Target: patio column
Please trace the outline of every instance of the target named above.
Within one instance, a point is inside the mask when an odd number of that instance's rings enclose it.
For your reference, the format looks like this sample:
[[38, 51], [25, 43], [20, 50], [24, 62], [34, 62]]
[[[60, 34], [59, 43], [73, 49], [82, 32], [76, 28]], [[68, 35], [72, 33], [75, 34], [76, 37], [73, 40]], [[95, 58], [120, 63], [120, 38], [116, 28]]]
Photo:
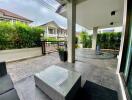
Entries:
[[67, 31], [68, 35], [68, 62], [70, 63], [74, 63], [75, 61], [75, 39], [76, 25], [76, 0], [70, 0], [67, 4], [67, 19], [68, 27]]
[[96, 46], [97, 38], [98, 27], [94, 27], [93, 30], [93, 31], [92, 44], [92, 49], [95, 50], [96, 50]]

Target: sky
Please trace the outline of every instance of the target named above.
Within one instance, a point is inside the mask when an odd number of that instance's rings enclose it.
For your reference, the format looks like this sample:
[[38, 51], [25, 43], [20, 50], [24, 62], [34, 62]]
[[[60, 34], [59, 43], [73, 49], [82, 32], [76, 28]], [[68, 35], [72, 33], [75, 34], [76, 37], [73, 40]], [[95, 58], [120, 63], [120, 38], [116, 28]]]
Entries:
[[[36, 26], [44, 24], [50, 21], [54, 21], [62, 28], [66, 29], [67, 27], [67, 19], [63, 17], [56, 13], [55, 13], [57, 9], [60, 5], [56, 0], [0, 0], [0, 8], [2, 8], [6, 10], [10, 11], [27, 18], [35, 22], [32, 23], [32, 25], [36, 25]], [[89, 30], [77, 24], [76, 26], [76, 30], [77, 32], [86, 31], [91, 34], [92, 34], [92, 30]], [[122, 31], [122, 27], [116, 27], [118, 28], [114, 28], [115, 32]]]
[[[2, 8], [15, 13], [22, 16], [34, 21], [32, 24], [33, 25], [41, 25], [53, 20], [54, 21], [61, 27], [66, 29], [67, 27], [67, 19], [61, 16], [56, 13], [55, 12], [57, 8], [58, 8], [60, 4], [54, 0], [0, 0], [0, 8]], [[83, 30], [87, 30], [85, 28], [80, 26], [81, 25], [77, 25], [76, 27], [76, 31], [79, 32]]]

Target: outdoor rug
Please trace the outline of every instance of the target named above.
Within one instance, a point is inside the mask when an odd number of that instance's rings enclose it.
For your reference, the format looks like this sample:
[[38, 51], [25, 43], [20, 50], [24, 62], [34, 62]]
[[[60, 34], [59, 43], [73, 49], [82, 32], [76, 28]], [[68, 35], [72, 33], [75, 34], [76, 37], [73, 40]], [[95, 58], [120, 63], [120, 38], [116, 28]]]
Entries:
[[77, 94], [75, 98], [73, 99], [76, 100], [118, 100], [118, 95], [116, 91], [112, 90], [107, 88], [91, 82], [87, 81], [85, 82], [87, 83], [85, 83], [83, 88], [80, 88], [80, 89]]

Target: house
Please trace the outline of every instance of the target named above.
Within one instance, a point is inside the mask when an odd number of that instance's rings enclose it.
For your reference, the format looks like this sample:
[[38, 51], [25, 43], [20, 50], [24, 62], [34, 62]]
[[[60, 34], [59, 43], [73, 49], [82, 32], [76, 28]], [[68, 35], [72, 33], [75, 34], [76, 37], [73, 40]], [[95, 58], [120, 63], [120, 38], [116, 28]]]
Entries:
[[13, 22], [18, 21], [23, 22], [29, 24], [33, 22], [33, 21], [24, 17], [11, 12], [0, 8], [0, 21], [9, 21]]
[[59, 26], [55, 21], [51, 21], [47, 23], [39, 26], [43, 27], [45, 30], [45, 36], [48, 37], [53, 37], [57, 39], [60, 39], [65, 40], [67, 36], [67, 31]]
[[[58, 13], [68, 18], [68, 27], [67, 31], [68, 37], [67, 35], [68, 43], [67, 41], [68, 47], [68, 62], [64, 63], [63, 67], [68, 69], [72, 68], [72, 71], [79, 71], [82, 75], [82, 82], [85, 78], [89, 77], [87, 78], [92, 82], [98, 82], [99, 86], [93, 85], [90, 83], [83, 88], [85, 90], [88, 86], [88, 94], [81, 93], [81, 96], [90, 96], [90, 100], [108, 100], [110, 97], [110, 100], [132, 100], [132, 5], [131, 0], [57, 0], [61, 5], [59, 8]], [[82, 50], [82, 53], [78, 53], [82, 58], [82, 54], [86, 55], [85, 58], [85, 62], [84, 64], [84, 59], [83, 57], [82, 61], [77, 61], [75, 58], [75, 41], [76, 27], [76, 23], [77, 23], [88, 28], [89, 29], [93, 29], [92, 45], [92, 49], [96, 51], [97, 34], [98, 30], [104, 28], [108, 28], [112, 27], [123, 26], [123, 30], [122, 34], [120, 47], [119, 54], [117, 57], [118, 62], [116, 71], [115, 75], [115, 71], [110, 69], [111, 70], [110, 74], [113, 76], [109, 76], [107, 72], [106, 70], [110, 68], [108, 68], [102, 69], [101, 67], [105, 66], [104, 67], [112, 65], [114, 63], [111, 63], [105, 64], [105, 60], [102, 59], [104, 65], [102, 65], [99, 63], [97, 64], [102, 66], [99, 67], [98, 69], [95, 64], [91, 65], [91, 61], [87, 62], [88, 56], [85, 54], [85, 50]], [[56, 70], [52, 71], [50, 70], [48, 75], [44, 74], [44, 76], [49, 76], [45, 78], [44, 79], [45, 82], [41, 82], [43, 81], [43, 77], [39, 74], [37, 75], [41, 77], [42, 78], [37, 80], [43, 88], [40, 87], [41, 90], [47, 90], [47, 95], [43, 97], [45, 100], [49, 100], [47, 97], [48, 93], [50, 97], [52, 94], [55, 98], [59, 96], [56, 94], [60, 94], [65, 95], [65, 91], [67, 87], [64, 88], [60, 81], [62, 78], [55, 77], [57, 76], [61, 76], [61, 74], [59, 75], [54, 75], [52, 74], [53, 72], [58, 73]], [[33, 83], [34, 82], [34, 78], [32, 76], [28, 78], [30, 79], [24, 79], [23, 84], [18, 86], [24, 91], [19, 93], [24, 93], [28, 95], [25, 96], [32, 95], [30, 96], [33, 99], [28, 99], [30, 100], [34, 100], [37, 98], [35, 92], [36, 94], [36, 91], [31, 93], [30, 91], [32, 91], [36, 90]], [[116, 80], [116, 86], [115, 84], [116, 90], [121, 91], [121, 92], [117, 98], [113, 98], [116, 96], [112, 94], [114, 91], [111, 93], [107, 91], [109, 91], [108, 86], [113, 90], [114, 89], [110, 86], [113, 86]], [[70, 81], [75, 79], [74, 74], [72, 74], [73, 76], [67, 78], [70, 79], [65, 84], [69, 86]], [[69, 94], [74, 94], [76, 90], [76, 88], [74, 91], [74, 85], [73, 88], [68, 89], [68, 90], [73, 89], [72, 93], [71, 90], [66, 97], [66, 99], [70, 97]], [[51, 34], [57, 34], [58, 26], [55, 30], [52, 25], [51, 27], [52, 29]], [[27, 84], [26, 85], [25, 80], [27, 81], [29, 80], [33, 82], [29, 82], [31, 84]], [[54, 60], [52, 59], [48, 59], [48, 62], [50, 63]], [[43, 67], [40, 63], [40, 62], [35, 65], [35, 67], [39, 65]], [[49, 35], [49, 27], [47, 27], [47, 31], [46, 31]], [[86, 100], [82, 98], [80, 99], [78, 98], [74, 100]], [[101, 94], [102, 98], [98, 98], [99, 96]], [[58, 80], [58, 82], [55, 82], [54, 79]], [[63, 93], [58, 92], [60, 89]], [[42, 62], [44, 62], [44, 59], [42, 57]], [[66, 73], [64, 73], [64, 76], [69, 76], [65, 74]], [[98, 62], [98, 60], [92, 63], [94, 63]], [[52, 79], [54, 80], [52, 81], [48, 81]], [[47, 86], [49, 82], [49, 87], [47, 87]], [[78, 86], [75, 83], [75, 87]], [[105, 86], [106, 87], [104, 92], [104, 87]], [[21, 94], [21, 97], [25, 95]], [[60, 9], [62, 6], [63, 10]], [[25, 66], [28, 65], [26, 62]], [[55, 100], [60, 100], [58, 99], [52, 99]], [[49, 78], [50, 74], [52, 76]], [[104, 99], [105, 95], [107, 97]], [[25, 88], [24, 90], [23, 88], [24, 86]], [[94, 93], [90, 92], [94, 91]], [[97, 91], [99, 92], [97, 95]], [[91, 68], [96, 67], [93, 69]], [[103, 86], [103, 88], [101, 87], [100, 86]], [[104, 93], [108, 92], [107, 94]], [[86, 74], [86, 76], [83, 75]], [[27, 66], [26, 69], [28, 68]], [[31, 71], [33, 70], [28, 70]], [[57, 84], [60, 83], [59, 85]], [[30, 87], [32, 86], [33, 88]], [[97, 87], [99, 88], [94, 88]], [[53, 92], [55, 91], [56, 93]]]
[[97, 35], [98, 29], [114, 27], [123, 26], [123, 30], [121, 40], [120, 49], [118, 59], [117, 69], [116, 73], [117, 73], [120, 85], [121, 92], [123, 100], [132, 100], [132, 27], [132, 5], [131, 0], [100, 0], [62, 0], [57, 0], [61, 5], [56, 12], [65, 17], [68, 19], [68, 30], [67, 28], [68, 36], [68, 62], [73, 63], [75, 62], [75, 44], [74, 40], [75, 36], [76, 23], [85, 27], [89, 29], [93, 29], [92, 48], [94, 50], [96, 50]]

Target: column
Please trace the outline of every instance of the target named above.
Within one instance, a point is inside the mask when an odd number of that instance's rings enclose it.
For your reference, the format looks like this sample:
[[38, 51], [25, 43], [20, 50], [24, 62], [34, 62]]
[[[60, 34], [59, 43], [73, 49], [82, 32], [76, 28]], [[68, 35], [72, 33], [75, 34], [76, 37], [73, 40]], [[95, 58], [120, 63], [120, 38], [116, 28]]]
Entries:
[[93, 30], [93, 31], [92, 44], [92, 49], [95, 50], [96, 50], [97, 37], [98, 27], [94, 27]]
[[67, 5], [67, 16], [68, 30], [67, 28], [68, 36], [68, 62], [70, 63], [74, 63], [75, 61], [75, 39], [76, 25], [76, 0], [72, 0], [68, 2]]

